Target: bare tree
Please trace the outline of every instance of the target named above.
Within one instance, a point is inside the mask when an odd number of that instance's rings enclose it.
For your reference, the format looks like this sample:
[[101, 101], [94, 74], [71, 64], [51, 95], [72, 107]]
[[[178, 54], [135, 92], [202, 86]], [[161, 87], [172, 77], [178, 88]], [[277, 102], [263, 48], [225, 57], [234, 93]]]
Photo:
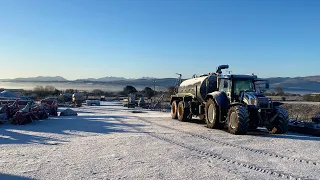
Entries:
[[47, 92], [54, 92], [56, 89], [54, 86], [48, 85], [46, 86], [45, 86], [44, 90]]

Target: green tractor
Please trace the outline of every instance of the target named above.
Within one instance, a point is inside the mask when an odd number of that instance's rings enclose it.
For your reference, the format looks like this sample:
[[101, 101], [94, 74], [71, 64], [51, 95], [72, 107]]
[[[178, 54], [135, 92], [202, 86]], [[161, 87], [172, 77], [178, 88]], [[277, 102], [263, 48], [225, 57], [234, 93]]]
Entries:
[[255, 75], [244, 75], [228, 74], [224, 75], [221, 70], [230, 67], [227, 65], [222, 65], [217, 68], [216, 73], [213, 73], [204, 75], [183, 81], [180, 85], [177, 94], [171, 96], [171, 118], [183, 121], [188, 121], [194, 116], [198, 116], [201, 120], [205, 120], [208, 128], [223, 129], [221, 128], [227, 127], [229, 132], [233, 134], [246, 134], [249, 130], [253, 130], [259, 127], [266, 127], [270, 133], [285, 134], [288, 129], [288, 112], [282, 107], [282, 103], [273, 101], [269, 98], [264, 96], [262, 93], [264, 90], [269, 88], [269, 82], [259, 78]]

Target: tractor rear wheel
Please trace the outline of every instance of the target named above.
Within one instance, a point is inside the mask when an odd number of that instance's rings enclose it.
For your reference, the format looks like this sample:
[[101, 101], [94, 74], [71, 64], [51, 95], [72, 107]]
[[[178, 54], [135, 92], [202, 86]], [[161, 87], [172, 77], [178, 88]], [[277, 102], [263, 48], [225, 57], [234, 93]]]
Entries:
[[249, 115], [247, 109], [242, 106], [235, 106], [230, 108], [228, 114], [227, 119], [228, 127], [228, 131], [232, 134], [240, 135], [241, 134], [246, 134], [248, 130], [249, 124]]
[[186, 121], [190, 120], [188, 117], [190, 113], [190, 110], [184, 107], [184, 102], [182, 101], [181, 100], [178, 104], [177, 112], [177, 116], [179, 121]]
[[206, 121], [207, 127], [213, 129], [217, 129], [222, 128], [222, 126], [219, 121], [219, 113], [218, 108], [213, 100], [214, 99], [208, 99], [205, 106]]
[[178, 118], [177, 111], [177, 107], [178, 109], [177, 105], [177, 101], [173, 101], [171, 105], [171, 115], [172, 119], [177, 119]]

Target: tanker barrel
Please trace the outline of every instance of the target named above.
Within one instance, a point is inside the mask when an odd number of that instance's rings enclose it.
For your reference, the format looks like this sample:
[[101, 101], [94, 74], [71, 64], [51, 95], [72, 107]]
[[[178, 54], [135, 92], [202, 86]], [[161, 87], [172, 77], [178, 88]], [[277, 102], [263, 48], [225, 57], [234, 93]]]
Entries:
[[208, 76], [203, 76], [186, 80], [181, 83], [179, 88], [178, 91], [180, 93], [189, 93], [195, 96], [198, 100], [202, 102], [205, 101], [206, 96], [208, 92], [212, 92], [216, 90], [217, 90], [217, 81], [216, 76], [210, 76], [206, 75]]

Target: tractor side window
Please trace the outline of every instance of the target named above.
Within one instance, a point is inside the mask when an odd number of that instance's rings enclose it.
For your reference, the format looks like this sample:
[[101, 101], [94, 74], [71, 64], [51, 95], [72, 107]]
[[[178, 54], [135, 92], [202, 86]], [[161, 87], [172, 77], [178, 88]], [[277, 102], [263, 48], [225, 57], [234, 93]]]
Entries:
[[230, 84], [230, 80], [225, 79], [221, 79], [220, 88], [221, 91], [228, 92], [230, 91], [230, 86], [231, 88]]
[[224, 81], [224, 87], [222, 88], [227, 89], [228, 89], [229, 86], [228, 81]]

